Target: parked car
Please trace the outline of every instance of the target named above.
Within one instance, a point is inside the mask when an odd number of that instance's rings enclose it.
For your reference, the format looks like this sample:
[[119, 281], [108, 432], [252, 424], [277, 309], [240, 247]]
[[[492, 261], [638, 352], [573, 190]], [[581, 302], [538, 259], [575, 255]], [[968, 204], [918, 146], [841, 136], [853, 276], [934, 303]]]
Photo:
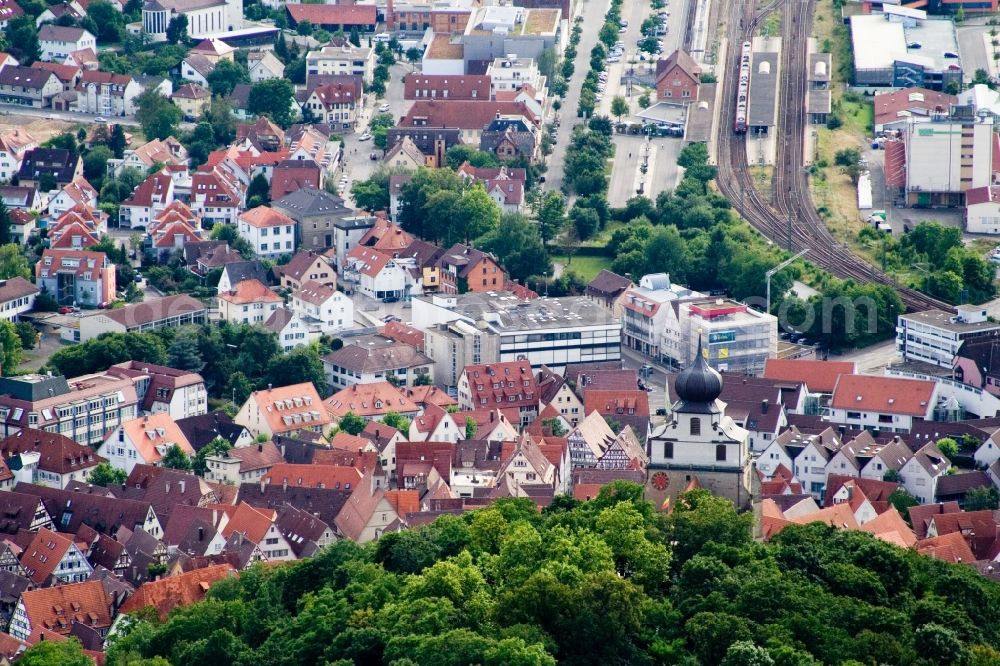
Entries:
[[388, 103], [384, 103], [378, 107], [378, 111], [384, 113], [389, 111], [390, 107]]
[[382, 299], [383, 304], [384, 303], [395, 303], [400, 301], [398, 300], [400, 300], [398, 296], [387, 296]]
[[69, 314], [73, 312], [73, 307], [69, 306], [63, 306], [58, 309], [59, 314]]
[[365, 132], [358, 137], [359, 141], [363, 141], [361, 142], [367, 141], [372, 139], [372, 135], [368, 132]]

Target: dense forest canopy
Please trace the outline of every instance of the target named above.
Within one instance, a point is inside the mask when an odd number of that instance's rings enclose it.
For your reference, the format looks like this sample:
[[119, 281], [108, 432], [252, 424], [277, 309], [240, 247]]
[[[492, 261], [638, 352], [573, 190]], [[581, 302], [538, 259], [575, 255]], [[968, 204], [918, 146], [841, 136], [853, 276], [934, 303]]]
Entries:
[[300, 665], [499, 666], [662, 664], [745, 666], [806, 666], [814, 664], [999, 664], [1000, 656], [1000, 587], [967, 566], [947, 564], [883, 542], [865, 533], [834, 530], [822, 524], [788, 527], [767, 545], [752, 541], [749, 514], [738, 515], [730, 503], [698, 489], [687, 494], [670, 515], [655, 511], [638, 486], [619, 482], [605, 488], [597, 499], [583, 504], [564, 496], [540, 513], [528, 500], [507, 500], [462, 516], [442, 516], [426, 527], [387, 535], [366, 547], [342, 540], [310, 559], [279, 566], [261, 566], [215, 585], [204, 602], [174, 611], [164, 623], [151, 618], [129, 621], [126, 635], [114, 641], [108, 652], [108, 665], [261, 666]]

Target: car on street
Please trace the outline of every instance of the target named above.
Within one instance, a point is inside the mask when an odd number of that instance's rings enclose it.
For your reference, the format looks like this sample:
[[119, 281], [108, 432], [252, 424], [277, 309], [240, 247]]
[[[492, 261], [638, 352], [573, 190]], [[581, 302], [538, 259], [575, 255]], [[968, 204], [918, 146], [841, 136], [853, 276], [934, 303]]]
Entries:
[[69, 314], [73, 312], [73, 307], [69, 306], [63, 306], [58, 309], [59, 314]]
[[369, 132], [365, 132], [358, 137], [358, 140], [364, 142], [372, 139], [372, 135]]
[[400, 301], [398, 300], [400, 300], [398, 296], [387, 296], [382, 299], [383, 304], [384, 303], [395, 303]]
[[390, 107], [388, 103], [383, 103], [378, 107], [378, 111], [384, 113], [389, 111]]
[[98, 117], [95, 117], [94, 121], [98, 123], [105, 123], [107, 122], [106, 118], [105, 118], [101, 116], [96, 116]]

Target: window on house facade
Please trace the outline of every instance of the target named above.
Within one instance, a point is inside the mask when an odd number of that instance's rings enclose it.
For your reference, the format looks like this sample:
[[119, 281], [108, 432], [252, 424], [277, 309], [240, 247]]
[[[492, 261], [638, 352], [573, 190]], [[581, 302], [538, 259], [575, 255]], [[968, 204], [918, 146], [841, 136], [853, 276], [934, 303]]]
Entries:
[[727, 456], [727, 448], [725, 444], [716, 445], [716, 461], [725, 461]]
[[701, 436], [701, 422], [700, 418], [691, 418], [689, 424], [689, 434], [693, 436]]

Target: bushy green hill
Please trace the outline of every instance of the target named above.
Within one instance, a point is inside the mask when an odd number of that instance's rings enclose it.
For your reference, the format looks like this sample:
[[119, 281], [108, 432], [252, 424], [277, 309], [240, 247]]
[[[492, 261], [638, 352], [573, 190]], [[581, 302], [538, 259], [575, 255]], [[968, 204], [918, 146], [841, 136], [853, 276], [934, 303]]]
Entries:
[[109, 649], [109, 666], [132, 664], [190, 666], [364, 665], [489, 666], [696, 664], [735, 666], [799, 666], [815, 664], [1000, 664], [1000, 588], [968, 567], [933, 561], [856, 532], [836, 531], [819, 524], [788, 528], [766, 546], [750, 540], [750, 515], [737, 515], [728, 502], [694, 490], [670, 517], [655, 512], [636, 486], [622, 483], [605, 489], [597, 500], [582, 504], [565, 497], [540, 514], [529, 501], [505, 501], [461, 517], [445, 516], [425, 528], [389, 535], [365, 548], [342, 541], [311, 559], [284, 566], [260, 567], [214, 586], [205, 602], [175, 611], [165, 623], [139, 621]]

